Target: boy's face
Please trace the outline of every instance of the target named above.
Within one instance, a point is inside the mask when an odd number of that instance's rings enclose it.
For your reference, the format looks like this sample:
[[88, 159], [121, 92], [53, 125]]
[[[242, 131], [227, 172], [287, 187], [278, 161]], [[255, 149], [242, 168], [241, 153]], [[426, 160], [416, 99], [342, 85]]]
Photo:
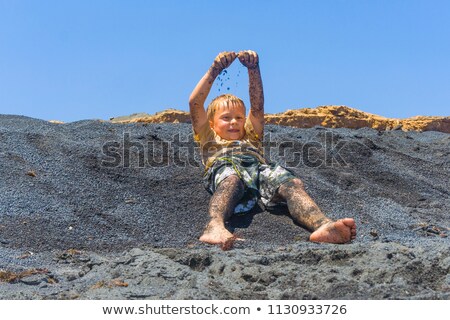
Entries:
[[244, 125], [245, 123], [245, 108], [242, 104], [236, 103], [228, 103], [224, 100], [221, 105], [216, 109], [214, 116], [213, 121], [210, 121], [210, 125], [213, 130], [223, 139], [228, 140], [240, 140], [244, 137], [245, 133]]

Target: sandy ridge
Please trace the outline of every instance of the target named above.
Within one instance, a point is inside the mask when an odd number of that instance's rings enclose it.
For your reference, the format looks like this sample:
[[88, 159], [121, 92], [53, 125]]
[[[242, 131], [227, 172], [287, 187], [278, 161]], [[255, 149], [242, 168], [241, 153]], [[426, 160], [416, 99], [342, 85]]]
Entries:
[[[355, 129], [367, 127], [379, 130], [425, 131], [436, 131], [450, 133], [450, 117], [428, 116], [419, 116], [403, 119], [398, 119], [388, 118], [364, 112], [345, 106], [320, 106], [316, 108], [308, 108], [289, 110], [282, 113], [272, 114], [266, 114], [265, 119], [267, 124], [272, 124], [302, 128], [310, 128], [316, 126], [321, 126], [329, 128], [346, 128]], [[170, 109], [151, 115], [144, 113], [139, 113], [128, 116], [111, 118], [111, 122], [116, 123], [161, 123], [165, 122], [172, 123], [190, 123], [190, 117], [188, 112], [173, 109]]]

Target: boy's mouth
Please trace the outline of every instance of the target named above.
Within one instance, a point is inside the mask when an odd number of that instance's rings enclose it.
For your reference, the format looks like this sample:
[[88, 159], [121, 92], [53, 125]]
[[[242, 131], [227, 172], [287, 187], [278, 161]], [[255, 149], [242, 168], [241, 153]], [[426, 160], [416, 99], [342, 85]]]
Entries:
[[228, 131], [231, 133], [237, 133], [241, 131], [238, 129], [229, 129]]

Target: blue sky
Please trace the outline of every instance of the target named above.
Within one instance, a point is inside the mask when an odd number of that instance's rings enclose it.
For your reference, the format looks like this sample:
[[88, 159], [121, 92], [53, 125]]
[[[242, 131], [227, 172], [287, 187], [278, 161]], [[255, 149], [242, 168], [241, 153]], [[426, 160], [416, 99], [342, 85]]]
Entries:
[[[188, 110], [188, 99], [191, 91], [219, 52], [227, 50], [237, 51], [251, 49], [259, 53], [265, 92], [265, 109], [267, 113], [324, 105], [345, 105], [382, 116], [403, 118], [418, 115], [450, 115], [450, 1], [381, 0], [235, 1], [154, 1], [132, 0], [48, 1], [0, 0], [0, 114], [18, 114], [48, 120], [72, 121], [86, 119], [102, 119], [139, 112], [153, 113], [169, 108]], [[248, 104], [248, 80], [245, 69], [237, 62], [231, 66], [222, 87], [217, 80], [207, 102], [217, 95], [226, 92], [237, 94]]]

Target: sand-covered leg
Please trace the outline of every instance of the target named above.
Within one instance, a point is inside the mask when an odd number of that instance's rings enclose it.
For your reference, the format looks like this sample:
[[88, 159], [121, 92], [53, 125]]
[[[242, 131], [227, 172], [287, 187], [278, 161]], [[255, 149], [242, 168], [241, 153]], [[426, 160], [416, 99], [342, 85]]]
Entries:
[[235, 238], [232, 233], [227, 230], [225, 226], [225, 221], [231, 217], [238, 202], [242, 197], [244, 193], [244, 185], [237, 175], [231, 175], [221, 182], [210, 200], [209, 213], [211, 218], [202, 235], [199, 239], [200, 241], [211, 244], [218, 244], [222, 245], [230, 242], [230, 240]]
[[334, 221], [324, 215], [318, 206], [306, 192], [300, 179], [294, 179], [282, 184], [279, 188], [278, 193], [287, 203], [289, 211], [294, 220], [312, 232], [309, 240], [315, 242], [340, 243], [346, 243], [356, 238], [356, 225], [354, 219], [348, 218]]

